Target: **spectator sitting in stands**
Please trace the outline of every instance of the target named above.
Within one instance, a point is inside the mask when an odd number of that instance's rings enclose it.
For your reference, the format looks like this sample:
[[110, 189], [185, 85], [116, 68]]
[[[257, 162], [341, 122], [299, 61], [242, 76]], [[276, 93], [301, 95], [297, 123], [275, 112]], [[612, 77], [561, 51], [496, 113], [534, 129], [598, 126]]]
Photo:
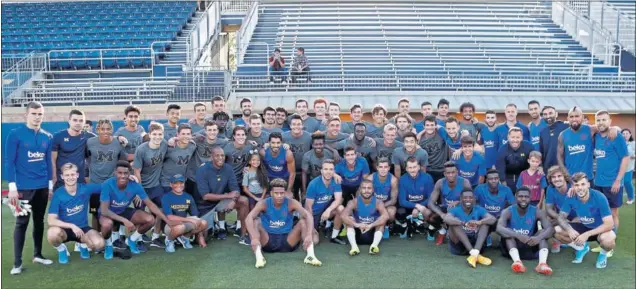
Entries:
[[274, 83], [275, 79], [273, 78], [276, 76], [281, 76], [282, 84], [286, 84], [286, 78], [287, 70], [285, 67], [285, 59], [281, 56], [281, 52], [279, 48], [276, 48], [273, 54], [269, 57], [270, 73], [270, 83]]
[[294, 58], [292, 70], [292, 82], [296, 82], [296, 78], [300, 75], [305, 74], [307, 78], [307, 83], [311, 83], [311, 80], [309, 64], [308, 60], [304, 53], [304, 48], [298, 48], [297, 50], [297, 54]]

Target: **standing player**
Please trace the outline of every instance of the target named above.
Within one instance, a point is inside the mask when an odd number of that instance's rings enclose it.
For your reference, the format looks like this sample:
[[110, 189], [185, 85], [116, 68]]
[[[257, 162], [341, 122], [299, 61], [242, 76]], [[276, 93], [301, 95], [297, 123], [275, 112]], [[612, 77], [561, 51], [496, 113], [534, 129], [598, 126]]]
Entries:
[[[547, 265], [548, 249], [548, 244], [547, 240], [554, 232], [553, 228], [544, 211], [530, 204], [530, 190], [526, 187], [522, 187], [518, 189], [516, 196], [516, 205], [508, 208], [503, 211], [497, 223], [497, 233], [501, 235], [504, 241], [500, 246], [503, 255], [509, 257], [513, 260], [512, 269], [514, 273], [524, 273], [526, 269], [521, 260], [539, 259], [539, 262], [535, 269], [536, 272], [545, 275], [552, 275], [552, 269]], [[540, 222], [542, 230], [538, 230], [537, 222]]]
[[89, 248], [94, 251], [101, 250], [104, 246], [104, 240], [99, 232], [89, 227], [88, 218], [88, 211], [91, 195], [99, 195], [102, 189], [100, 184], [96, 184], [86, 185], [78, 182], [80, 172], [75, 164], [67, 163], [60, 167], [62, 181], [64, 185], [55, 191], [49, 208], [47, 220], [48, 225], [47, 238], [49, 242], [58, 252], [58, 257], [59, 263], [64, 264], [68, 263], [68, 256], [70, 255], [64, 243], [70, 241], [81, 242], [80, 249], [81, 259], [90, 259]]
[[241, 111], [242, 115], [240, 118], [234, 120], [234, 124], [233, 122], [234, 127], [238, 126], [242, 126], [246, 128], [250, 127], [250, 118], [252, 114], [252, 103], [251, 99], [247, 98], [243, 98], [239, 103], [239, 107]]
[[350, 107], [350, 109], [351, 121], [342, 123], [341, 132], [347, 134], [353, 134], [354, 132], [354, 125], [357, 123], [365, 123], [366, 126], [366, 122], [362, 120], [363, 115], [362, 106], [359, 104], [355, 104]]
[[267, 142], [270, 134], [262, 129], [262, 120], [260, 114], [252, 114], [249, 118], [249, 126], [247, 136], [247, 142], [255, 142], [259, 147], [263, 147], [263, 144]]
[[381, 104], [376, 104], [372, 109], [372, 114], [373, 122], [366, 124], [366, 136], [373, 138], [380, 138], [382, 135], [385, 126], [388, 122], [387, 117], [386, 119], [387, 112], [386, 108]]
[[370, 173], [370, 169], [367, 161], [365, 158], [356, 155], [356, 149], [350, 146], [345, 148], [344, 160], [337, 164], [334, 171], [342, 178], [343, 199], [347, 202], [355, 196], [357, 190], [363, 179], [367, 177]]
[[182, 174], [176, 174], [171, 178], [170, 183], [171, 191], [167, 192], [162, 198], [162, 209], [167, 218], [179, 224], [172, 227], [167, 225], [164, 227], [166, 252], [171, 253], [175, 252], [175, 240], [181, 243], [184, 249], [192, 249], [189, 238], [195, 235], [197, 236], [198, 244], [202, 247], [206, 247], [207, 245], [203, 236], [203, 232], [207, 229], [208, 225], [207, 221], [197, 218], [199, 212], [192, 196], [188, 194], [184, 194], [185, 178]]
[[421, 103], [421, 107], [422, 121], [416, 122], [413, 126], [416, 131], [417, 134], [424, 130], [424, 120], [427, 116], [432, 115], [433, 115], [432, 109], [432, 105], [429, 101], [425, 101]]
[[168, 121], [164, 126], [164, 139], [167, 141], [171, 139], [177, 135], [178, 126], [178, 122], [181, 116], [181, 107], [176, 104], [170, 104], [167, 109], [166, 114]]
[[[589, 246], [587, 242], [591, 240], [596, 240], [602, 248], [596, 262], [596, 267], [600, 269], [605, 268], [607, 264], [608, 253], [615, 248], [616, 235], [613, 230], [614, 226], [613, 220], [608, 202], [604, 195], [600, 192], [590, 188], [590, 184], [585, 173], [579, 172], [572, 175], [573, 189], [577, 197], [565, 203], [559, 215], [558, 224], [555, 228], [555, 237], [563, 243], [567, 244], [571, 247], [576, 250], [576, 256], [572, 263], [582, 263], [584, 257], [590, 250]], [[575, 211], [580, 222], [570, 222], [567, 218], [570, 211]]]
[[497, 158], [496, 167], [499, 172], [501, 181], [510, 188], [513, 193], [516, 191], [516, 184], [520, 174], [530, 166], [528, 160], [530, 154], [532, 150], [532, 145], [528, 142], [523, 140], [522, 131], [519, 127], [514, 127], [509, 130], [507, 137], [508, 141], [499, 148]]
[[322, 163], [321, 176], [314, 179], [309, 183], [307, 190], [307, 194], [304, 207], [313, 217], [314, 222], [313, 225], [313, 235], [314, 244], [318, 244], [319, 240], [317, 231], [321, 222], [326, 222], [325, 231], [330, 227], [329, 221], [333, 219], [333, 229], [330, 236], [330, 242], [343, 245], [347, 243], [338, 237], [342, 225], [341, 214], [344, 209], [342, 205], [342, 189], [340, 185], [335, 182], [334, 177], [335, 166], [333, 160], [326, 160]]
[[[42, 256], [42, 242], [44, 230], [43, 222], [48, 200], [52, 196], [53, 188], [51, 155], [52, 139], [51, 134], [41, 128], [44, 112], [42, 104], [38, 102], [30, 102], [26, 109], [26, 125], [12, 130], [8, 135], [5, 149], [7, 166], [7, 180], [9, 184], [9, 200], [13, 206], [18, 206], [18, 202], [28, 201], [32, 208], [31, 214], [34, 222], [33, 234], [34, 248], [34, 255], [33, 262], [48, 265], [52, 264], [52, 261]], [[29, 215], [17, 217], [13, 236], [14, 242], [14, 262], [11, 275], [22, 274], [22, 255], [29, 219]]]
[[392, 159], [393, 152], [401, 148], [405, 145], [402, 142], [396, 141], [397, 128], [392, 124], [387, 124], [384, 129], [383, 137], [375, 140], [376, 144], [375, 149], [371, 152], [370, 157], [372, 161], [373, 167], [377, 167], [377, 163], [380, 158], [385, 158], [391, 161]]
[[371, 155], [376, 149], [376, 143], [371, 137], [365, 136], [367, 132], [366, 129], [368, 128], [362, 123], [356, 123], [354, 126], [354, 133], [347, 138], [339, 142], [330, 144], [328, 142], [327, 144], [338, 150], [343, 150], [347, 147], [353, 147], [356, 151], [358, 155], [364, 158], [370, 163]]
[[[320, 126], [321, 122], [312, 117], [308, 115], [308, 102], [304, 99], [298, 99], [295, 104], [295, 111], [298, 116], [300, 116], [302, 123], [303, 127], [302, 129], [310, 134], [318, 130]], [[291, 124], [292, 120], [290, 117], [288, 120], [291, 128]], [[314, 102], [314, 108], [316, 103], [320, 102], [320, 99]]]
[[459, 112], [462, 116], [462, 118], [458, 120], [460, 135], [465, 135], [462, 131], [466, 131], [469, 136], [473, 139], [477, 139], [478, 128], [481, 124], [478, 120], [474, 118], [475, 108], [474, 104], [469, 102], [465, 102], [460, 105]]
[[326, 144], [330, 144], [337, 143], [348, 138], [348, 134], [341, 133], [341, 121], [339, 117], [332, 117], [334, 118], [330, 118], [327, 122], [327, 131], [325, 135], [325, 140]]
[[113, 176], [118, 160], [127, 160], [128, 156], [125, 150], [125, 147], [112, 136], [113, 126], [110, 120], [104, 119], [98, 121], [96, 130], [99, 136], [87, 139], [86, 154], [88, 158], [89, 168], [89, 183], [94, 184], [100, 184]]
[[[314, 243], [312, 235], [312, 228], [314, 221], [312, 215], [306, 210], [302, 206], [298, 201], [285, 197], [287, 185], [283, 179], [275, 179], [270, 182], [271, 191], [270, 192], [271, 197], [258, 202], [255, 207], [248, 215], [245, 222], [250, 236], [252, 237], [251, 245], [256, 257], [255, 268], [261, 268], [265, 266], [266, 262], [262, 252], [293, 252], [299, 247], [301, 240], [303, 243], [303, 247], [308, 251], [303, 263], [321, 267], [322, 263], [315, 257], [314, 250]], [[293, 220], [293, 214], [296, 213], [301, 216], [301, 219], [295, 226]]]
[[425, 172], [428, 165], [428, 161], [429, 157], [428, 153], [423, 149], [417, 147], [417, 139], [415, 134], [411, 132], [412, 133], [407, 133], [404, 137], [404, 146], [396, 149], [393, 152], [391, 161], [394, 166], [394, 170], [395, 176], [400, 177], [405, 174], [401, 169], [406, 167], [406, 163], [409, 158], [413, 157], [417, 160], [422, 171]]
[[[149, 124], [149, 135], [150, 141], [142, 144], [137, 147], [133, 164], [134, 173], [136, 177], [140, 181], [147, 196], [153, 203], [159, 206], [161, 205], [161, 199], [164, 193], [164, 189], [161, 185], [161, 172], [166, 154], [168, 149], [168, 145], [164, 138], [163, 129], [163, 125], [156, 123]], [[156, 222], [152, 236], [152, 240], [149, 246], [160, 248], [164, 248], [164, 243], [159, 239], [162, 228], [161, 223], [161, 219], [156, 215], [157, 218], [153, 220]]]
[[508, 143], [508, 137], [510, 129], [515, 127], [519, 129], [522, 133], [522, 139], [530, 142], [530, 136], [529, 131], [527, 126], [517, 120], [517, 106], [514, 104], [508, 104], [505, 108], [505, 112], [506, 122], [499, 125], [495, 130], [499, 142], [497, 145], [498, 149], [504, 146]]
[[139, 124], [140, 114], [141, 116], [141, 111], [139, 107], [133, 105], [126, 107], [124, 112], [125, 116], [124, 121], [125, 125], [117, 130], [113, 135], [117, 137], [122, 136], [127, 140], [127, 144], [125, 146], [125, 150], [128, 155], [128, 160], [133, 161], [135, 152], [137, 147], [143, 142], [146, 135], [145, 129]]
[[287, 191], [292, 192], [296, 172], [295, 168], [296, 168], [294, 157], [292, 152], [282, 147], [282, 137], [280, 133], [272, 133], [269, 137], [269, 147], [265, 149], [261, 149], [260, 153], [263, 158], [263, 162], [267, 170], [269, 181], [278, 178], [286, 179], [288, 186]]
[[153, 216], [142, 210], [135, 209], [129, 207], [135, 197], [139, 198], [150, 210], [152, 213], [172, 227], [177, 225], [178, 223], [168, 219], [162, 212], [150, 199], [146, 194], [143, 187], [139, 184], [129, 179], [131, 167], [127, 161], [118, 161], [115, 173], [115, 177], [109, 179], [102, 184], [102, 190], [100, 197], [99, 221], [101, 226], [101, 232], [105, 240], [105, 259], [111, 259], [113, 254], [113, 245], [110, 240], [110, 236], [113, 226], [117, 223], [123, 225], [130, 231], [135, 231], [126, 239], [126, 243], [133, 254], [141, 253], [137, 247], [137, 242], [141, 241], [142, 235], [146, 233], [155, 223]]
[[487, 110], [485, 114], [485, 124], [478, 124], [478, 135], [477, 142], [484, 147], [484, 164], [487, 169], [494, 167], [498, 150], [498, 137], [495, 131], [497, 124], [497, 117], [495, 112], [491, 110]]
[[[426, 173], [421, 171], [418, 160], [413, 157], [407, 158], [406, 167], [407, 174], [400, 177], [399, 182], [399, 207], [396, 214], [396, 225], [401, 226], [401, 238], [411, 237], [414, 230], [413, 223], [418, 223], [418, 217], [420, 212], [425, 221], [429, 221], [432, 217], [431, 211], [427, 205], [427, 201], [431, 193], [431, 189], [433, 185], [432, 177]], [[432, 236], [431, 230], [428, 236]]]
[[469, 135], [461, 136], [461, 149], [458, 151], [462, 152], [457, 161], [457, 166], [459, 175], [468, 180], [471, 184], [473, 188], [484, 182], [484, 178], [487, 168], [485, 165], [485, 160], [481, 153], [475, 153], [475, 143], [473, 138]]
[[544, 106], [542, 110], [543, 119], [544, 119], [547, 125], [545, 129], [540, 132], [539, 139], [539, 151], [543, 154], [543, 159], [542, 161], [544, 168], [550, 168], [558, 164], [557, 158], [558, 142], [561, 133], [569, 127], [566, 123], [557, 119], [558, 118], [558, 114], [555, 108], [551, 106]]
[[196, 149], [194, 154], [190, 160], [188, 166], [187, 172], [186, 189], [185, 187], [186, 192], [192, 195], [196, 195], [198, 190], [196, 184], [196, 170], [203, 164], [211, 159], [212, 153], [212, 149], [215, 147], [222, 147], [226, 145], [228, 141], [223, 137], [219, 136], [219, 132], [218, 125], [214, 122], [210, 121], [206, 121], [204, 128], [203, 135], [194, 135], [194, 141], [196, 145]]
[[305, 192], [302, 186], [302, 161], [304, 154], [310, 150], [312, 141], [311, 134], [308, 132], [303, 130], [303, 119], [298, 115], [292, 115], [289, 119], [290, 127], [290, 131], [286, 132], [282, 135], [284, 143], [289, 145], [295, 159], [296, 173], [292, 192], [297, 200], [302, 200]]
[[446, 121], [448, 117], [449, 106], [450, 104], [448, 100], [442, 98], [438, 101], [437, 108], [436, 124], [439, 126], [444, 127]]
[[349, 251], [349, 255], [354, 256], [359, 254], [360, 250], [357, 243], [364, 245], [370, 245], [369, 254], [375, 255], [380, 253], [379, 244], [383, 237], [383, 231], [386, 230], [385, 226], [389, 217], [382, 201], [377, 199], [374, 194], [372, 181], [364, 180], [360, 186], [356, 198], [348, 202], [343, 212], [341, 217], [343, 221], [347, 226], [347, 236], [351, 246], [351, 250]]
[[333, 154], [329, 149], [325, 150], [325, 135], [321, 132], [317, 132], [311, 135], [312, 143], [312, 149], [304, 154], [302, 161], [302, 191], [306, 191], [309, 181], [310, 181], [319, 176], [320, 176], [322, 163], [328, 159], [335, 159]]
[[448, 214], [441, 214], [442, 218], [449, 227], [449, 234], [450, 239], [449, 246], [451, 253], [455, 255], [469, 255], [467, 261], [471, 267], [475, 268], [477, 263], [481, 265], [488, 266], [493, 262], [488, 258], [481, 255], [480, 252], [491, 226], [495, 225], [496, 219], [491, 215], [482, 207], [476, 206], [473, 192], [470, 189], [466, 189], [461, 192], [461, 205], [451, 209], [449, 208]]
[[236, 177], [237, 184], [240, 188], [240, 183], [238, 183], [238, 179], [242, 181], [243, 177], [244, 168], [247, 166], [248, 158], [251, 153], [250, 152], [255, 149], [251, 144], [246, 141], [247, 129], [242, 126], [238, 126], [233, 129], [232, 138], [233, 141], [226, 144], [223, 148], [224, 152], [227, 157], [226, 162], [231, 165]]
[[192, 130], [189, 124], [184, 123], [179, 125], [177, 132], [175, 146], [168, 148], [162, 165], [160, 183], [163, 188], [164, 194], [173, 191], [171, 187], [171, 180], [174, 175], [186, 175], [187, 169], [193, 155], [198, 145], [192, 142]]
[[201, 102], [198, 102], [194, 104], [194, 110], [195, 116], [193, 120], [189, 123], [192, 129], [192, 134], [197, 134], [201, 132], [201, 134], [206, 134], [202, 131], [205, 129], [206, 117], [206, 112], [207, 108], [205, 104]]
[[[374, 195], [378, 200], [383, 202], [388, 214], [388, 218], [387, 223], [395, 220], [396, 208], [398, 201], [398, 179], [390, 173], [390, 161], [386, 158], [379, 158], [377, 162], [376, 172], [367, 177], [366, 180], [371, 181], [373, 185]], [[385, 237], [388, 237], [388, 229], [384, 229], [384, 233]]]
[[275, 118], [276, 126], [282, 130], [284, 132], [286, 132], [290, 130], [289, 124], [287, 121], [288, 114], [286, 110], [282, 107], [277, 107], [276, 110], [275, 108], [276, 112]]
[[444, 139], [438, 131], [435, 116], [430, 115], [424, 118], [424, 130], [418, 134], [419, 146], [427, 152], [429, 157], [427, 172], [432, 176], [434, 181], [436, 182], [444, 177], [444, 163], [449, 160], [450, 153], [450, 149]]
[[283, 133], [283, 130], [277, 126], [276, 121], [276, 111], [274, 108], [267, 106], [263, 111], [263, 121], [264, 119], [263, 127], [262, 129], [266, 132], [271, 133], [276, 132]]
[[79, 174], [78, 182], [82, 183], [86, 183], [85, 175], [86, 169], [85, 165], [86, 155], [86, 144], [88, 139], [95, 136], [95, 134], [83, 131], [83, 126], [85, 121], [85, 117], [84, 113], [78, 110], [70, 110], [68, 123], [70, 128], [60, 131], [53, 135], [51, 156], [52, 158], [54, 190], [64, 185], [61, 169], [62, 165], [69, 163], [75, 164], [78, 168]]
[[540, 113], [541, 109], [539, 102], [535, 100], [531, 100], [528, 104], [528, 113], [531, 117], [531, 121], [528, 124], [530, 138], [529, 140], [533, 146], [535, 151], [540, 151], [540, 135], [542, 130], [548, 126], [547, 122], [542, 118]]

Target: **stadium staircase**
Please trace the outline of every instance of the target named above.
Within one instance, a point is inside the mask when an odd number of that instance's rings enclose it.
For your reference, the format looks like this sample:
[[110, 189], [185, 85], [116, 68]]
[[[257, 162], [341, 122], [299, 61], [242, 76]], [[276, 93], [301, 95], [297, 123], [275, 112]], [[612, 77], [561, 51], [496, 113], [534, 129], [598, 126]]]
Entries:
[[[613, 92], [634, 91], [634, 75], [619, 75], [619, 67], [593, 56], [558, 25], [552, 21], [550, 4], [542, 1], [519, 1], [478, 3], [462, 2], [447, 3], [404, 1], [387, 3], [342, 3], [260, 4], [258, 21], [248, 46], [234, 78], [235, 91], [246, 93], [260, 91], [280, 92], [285, 91], [464, 91], [596, 91]], [[311, 66], [312, 84], [306, 84], [303, 78], [296, 84], [269, 84], [267, 57], [275, 48], [280, 48], [290, 68], [296, 48], [304, 47]]]

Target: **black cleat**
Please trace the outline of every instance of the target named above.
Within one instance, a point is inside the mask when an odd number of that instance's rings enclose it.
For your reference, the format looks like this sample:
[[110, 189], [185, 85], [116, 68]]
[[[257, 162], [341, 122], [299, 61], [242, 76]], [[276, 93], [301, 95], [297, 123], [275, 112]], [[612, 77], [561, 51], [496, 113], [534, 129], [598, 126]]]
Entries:
[[341, 245], [345, 245], [348, 243], [340, 237], [338, 236], [339, 237], [331, 238], [330, 237], [330, 242], [333, 243]]

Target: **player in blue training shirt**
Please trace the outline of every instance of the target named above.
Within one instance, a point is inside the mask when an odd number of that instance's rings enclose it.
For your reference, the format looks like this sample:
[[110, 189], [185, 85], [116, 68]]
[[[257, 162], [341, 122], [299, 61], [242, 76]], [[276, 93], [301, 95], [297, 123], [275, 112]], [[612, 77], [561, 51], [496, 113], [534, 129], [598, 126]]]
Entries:
[[280, 178], [286, 180], [289, 185], [288, 191], [293, 191], [294, 183], [296, 176], [296, 170], [295, 159], [291, 149], [284, 149], [282, 141], [282, 134], [276, 132], [269, 135], [269, 147], [260, 150], [260, 153], [263, 158], [263, 162], [267, 170], [269, 180]]
[[[596, 267], [600, 269], [607, 266], [608, 252], [615, 248], [616, 235], [613, 230], [614, 224], [609, 205], [607, 200], [601, 192], [590, 188], [590, 184], [585, 173], [580, 172], [572, 175], [573, 188], [576, 198], [566, 202], [559, 214], [558, 224], [555, 228], [555, 237], [563, 243], [567, 244], [576, 250], [576, 257], [572, 262], [577, 264], [582, 262], [584, 257], [590, 250], [589, 246], [587, 242], [593, 240], [597, 241], [602, 249], [596, 261]], [[579, 222], [570, 222], [567, 218], [570, 211], [576, 212]]]
[[542, 130], [548, 126], [547, 122], [541, 117], [541, 110], [540, 103], [535, 100], [531, 100], [528, 104], [528, 113], [532, 120], [528, 123], [528, 127], [530, 139], [527, 140], [533, 145], [535, 151], [540, 151], [540, 135]]
[[83, 130], [85, 120], [85, 116], [83, 112], [75, 109], [70, 111], [68, 120], [69, 128], [58, 132], [53, 135], [52, 146], [52, 160], [53, 170], [54, 191], [58, 188], [64, 186], [61, 168], [64, 164], [69, 163], [75, 164], [78, 167], [79, 173], [78, 183], [86, 183], [85, 175], [86, 151], [86, 143], [89, 138], [97, 136], [94, 134]]
[[[571, 186], [571, 179], [569, 174], [565, 168], [557, 165], [549, 167], [546, 179], [548, 180], [549, 185], [546, 190], [545, 203], [546, 212], [551, 223], [554, 226], [558, 225], [558, 217], [562, 207], [572, 198], [567, 196]], [[553, 238], [551, 253], [559, 253], [561, 248], [561, 243], [555, 238]], [[571, 211], [567, 219], [569, 220], [573, 220], [577, 214]]]
[[101, 184], [88, 184], [78, 183], [80, 173], [77, 166], [71, 163], [66, 163], [60, 167], [61, 175], [64, 185], [54, 192], [49, 208], [47, 220], [49, 228], [48, 227], [47, 238], [49, 242], [58, 252], [58, 257], [59, 263], [64, 264], [68, 263], [68, 256], [70, 255], [64, 243], [69, 241], [80, 242], [80, 254], [82, 259], [86, 259], [90, 258], [89, 248], [94, 251], [101, 250], [104, 246], [104, 240], [98, 231], [91, 228], [88, 221], [89, 204], [91, 195], [94, 194], [98, 195], [101, 191]]
[[459, 176], [460, 176], [468, 180], [473, 188], [484, 182], [484, 178], [487, 171], [486, 162], [481, 152], [475, 150], [475, 141], [470, 135], [461, 136], [461, 152], [459, 157], [456, 161]]
[[354, 198], [357, 190], [361, 182], [370, 174], [370, 170], [368, 162], [365, 158], [357, 155], [356, 149], [352, 146], [347, 146], [344, 150], [344, 157], [342, 161], [335, 166], [335, 173], [339, 175], [342, 179], [343, 199], [345, 203]]
[[[396, 214], [396, 232], [402, 238], [412, 237], [413, 232], [417, 229], [418, 226], [422, 226], [424, 221], [430, 222], [435, 217], [428, 206], [427, 202], [431, 194], [433, 186], [433, 179], [429, 174], [422, 172], [418, 161], [413, 155], [406, 160], [406, 168], [407, 174], [401, 175], [399, 183], [399, 207]], [[434, 234], [434, 227], [429, 228], [429, 241]], [[422, 214], [423, 220], [418, 219], [420, 214]]]
[[442, 215], [442, 218], [449, 228], [449, 248], [452, 254], [457, 255], [468, 255], [467, 261], [471, 267], [475, 268], [478, 263], [485, 266], [489, 266], [492, 262], [489, 258], [485, 257], [480, 254], [481, 249], [485, 241], [491, 226], [495, 224], [496, 219], [486, 211], [483, 207], [475, 205], [475, 199], [472, 191], [469, 187], [461, 192], [461, 205], [449, 209], [448, 213]]
[[[376, 172], [368, 176], [366, 179], [372, 181], [375, 197], [379, 200], [383, 202], [389, 216], [387, 223], [394, 221], [396, 213], [396, 207], [398, 204], [398, 197], [399, 193], [398, 188], [398, 179], [394, 175], [390, 173], [390, 160], [385, 157], [379, 157], [377, 163]], [[385, 230], [385, 237], [388, 233], [388, 230]]]
[[347, 235], [351, 248], [349, 255], [354, 256], [359, 254], [360, 250], [357, 243], [364, 245], [370, 245], [369, 254], [375, 255], [380, 253], [379, 244], [383, 237], [383, 232], [386, 228], [385, 225], [388, 220], [388, 214], [383, 202], [375, 197], [373, 187], [373, 182], [369, 180], [363, 180], [358, 190], [357, 197], [350, 201], [348, 203], [342, 214], [343, 221], [347, 226]]
[[[333, 243], [344, 245], [347, 243], [338, 236], [342, 225], [341, 213], [345, 209], [342, 205], [342, 187], [334, 180], [334, 164], [333, 160], [328, 159], [322, 162], [321, 176], [314, 178], [309, 184], [307, 190], [304, 208], [313, 216], [314, 240], [314, 244], [318, 244], [319, 240], [318, 235], [318, 227], [323, 222], [327, 222], [324, 227], [326, 236]], [[333, 228], [331, 234], [328, 233], [328, 229], [333, 218]]]
[[[269, 183], [270, 191], [270, 196], [264, 200], [259, 201], [245, 219], [245, 223], [251, 240], [251, 245], [256, 257], [255, 268], [261, 268], [266, 265], [266, 261], [261, 251], [270, 253], [277, 252], [293, 252], [299, 247], [301, 242], [308, 255], [304, 258], [304, 263], [314, 266], [321, 266], [322, 264], [316, 257], [314, 253], [314, 237], [312, 231], [314, 221], [311, 212], [305, 210], [299, 202], [291, 198], [286, 197], [287, 183], [282, 179], [274, 179]], [[301, 219], [298, 223], [294, 225], [293, 218], [294, 211], [298, 213]]]
[[[553, 234], [553, 228], [545, 212], [537, 207], [530, 205], [530, 188], [523, 186], [517, 190], [516, 197], [516, 205], [509, 207], [503, 211], [497, 223], [497, 233], [502, 236], [503, 241], [500, 245], [500, 249], [505, 257], [509, 257], [513, 260], [512, 269], [514, 273], [524, 273], [526, 269], [521, 260], [533, 260], [538, 258], [539, 262], [534, 271], [544, 275], [552, 275], [552, 269], [547, 265], [548, 249], [548, 240]], [[542, 229], [538, 231], [537, 222], [540, 222]]]
[[495, 112], [491, 110], [487, 110], [485, 114], [485, 122], [477, 124], [478, 133], [477, 142], [483, 147], [484, 151], [484, 164], [487, 169], [492, 168], [495, 164], [498, 152], [499, 145], [498, 136], [496, 131], [497, 123], [497, 117]]
[[[476, 187], [474, 192], [477, 204], [483, 207], [492, 215], [496, 218], [500, 217], [502, 211], [507, 207], [515, 204], [514, 196], [510, 188], [500, 183], [499, 172], [495, 169], [489, 169], [486, 174], [486, 184], [481, 184]], [[492, 226], [486, 242], [486, 247], [492, 247], [492, 238], [490, 233], [496, 229]]]
[[207, 246], [202, 232], [207, 229], [208, 224], [205, 220], [198, 218], [199, 212], [193, 197], [189, 193], [184, 193], [185, 183], [185, 176], [178, 174], [171, 177], [171, 192], [166, 193], [162, 198], [162, 209], [165, 216], [169, 219], [178, 223], [178, 225], [171, 227], [165, 224], [164, 231], [166, 238], [165, 242], [166, 246], [165, 251], [172, 254], [175, 250], [175, 240], [179, 242], [185, 249], [191, 249], [190, 237], [196, 235], [198, 243], [202, 248]]
[[167, 218], [159, 208], [151, 201], [141, 185], [129, 179], [131, 167], [128, 161], [118, 161], [114, 177], [107, 180], [102, 184], [102, 191], [100, 197], [99, 221], [101, 225], [101, 232], [106, 240], [105, 249], [105, 259], [111, 259], [113, 250], [111, 240], [109, 239], [114, 223], [118, 223], [122, 224], [130, 231], [135, 231], [126, 239], [126, 243], [133, 254], [141, 253], [137, 247], [137, 242], [141, 241], [142, 235], [148, 231], [152, 227], [155, 222], [154, 217], [145, 211], [129, 207], [135, 197], [138, 197], [150, 210], [153, 214], [157, 216], [171, 227], [179, 225], [179, 223]]
[[517, 106], [514, 104], [508, 104], [505, 108], [505, 114], [506, 122], [499, 124], [495, 130], [497, 137], [498, 142], [497, 147], [499, 149], [504, 146], [508, 143], [508, 133], [511, 128], [516, 127], [520, 129], [522, 133], [522, 140], [530, 142], [530, 135], [528, 127], [524, 124], [517, 120]]

